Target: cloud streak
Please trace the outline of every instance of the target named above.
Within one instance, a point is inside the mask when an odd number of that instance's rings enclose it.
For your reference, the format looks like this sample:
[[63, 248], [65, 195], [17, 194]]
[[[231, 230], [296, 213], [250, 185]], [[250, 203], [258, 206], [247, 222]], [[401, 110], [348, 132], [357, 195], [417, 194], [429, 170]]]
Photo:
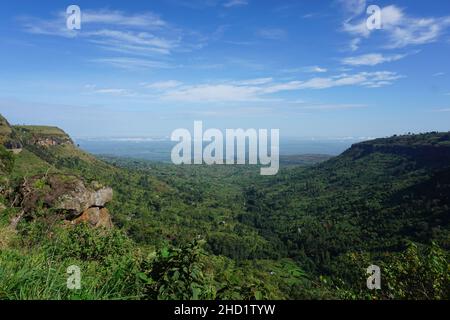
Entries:
[[269, 95], [292, 91], [311, 90], [320, 90], [348, 86], [356, 86], [368, 88], [377, 88], [390, 85], [395, 81], [404, 77], [394, 72], [386, 71], [378, 71], [376, 72], [363, 72], [352, 74], [343, 74], [327, 77], [316, 77], [303, 81], [297, 80], [285, 82], [276, 82], [271, 78], [263, 78], [240, 81], [227, 82], [216, 84], [206, 83], [208, 84], [185, 85], [172, 88], [163, 92], [160, 98], [166, 101], [195, 102], [221, 102], [244, 101], [266, 101], [274, 98]]
[[388, 62], [391, 62], [400, 60], [407, 56], [406, 54], [399, 54], [386, 56], [380, 53], [371, 53], [373, 54], [368, 54], [345, 58], [341, 60], [341, 64], [352, 66], [373, 66]]
[[135, 56], [139, 55], [144, 56], [170, 55], [177, 50], [191, 50], [203, 46], [195, 43], [204, 41], [201, 35], [193, 32], [174, 27], [153, 12], [147, 12], [135, 14], [129, 14], [121, 11], [101, 10], [82, 10], [81, 30], [67, 30], [66, 25], [66, 12], [60, 12], [51, 19], [42, 19], [34, 17], [24, 16], [18, 18], [25, 31], [32, 34], [82, 39], [104, 50], [124, 53]]

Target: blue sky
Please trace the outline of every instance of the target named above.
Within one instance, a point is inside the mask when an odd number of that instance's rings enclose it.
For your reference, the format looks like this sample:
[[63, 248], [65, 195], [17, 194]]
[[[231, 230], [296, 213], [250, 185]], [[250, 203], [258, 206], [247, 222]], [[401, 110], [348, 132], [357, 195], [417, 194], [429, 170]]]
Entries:
[[[283, 137], [377, 137], [399, 133], [450, 130], [450, 2], [446, 0], [416, 1], [369, 1], [359, 0], [304, 1], [224, 0], [108, 1], [18, 1], [2, 5], [0, 12], [0, 111], [14, 123], [58, 125], [75, 137], [135, 136], [166, 136], [178, 128], [192, 128], [194, 120], [203, 120], [205, 128], [279, 128]], [[69, 4], [77, 4], [82, 10], [81, 30], [67, 30], [65, 11]], [[372, 3], [381, 7], [382, 29], [368, 30], [366, 8]]]

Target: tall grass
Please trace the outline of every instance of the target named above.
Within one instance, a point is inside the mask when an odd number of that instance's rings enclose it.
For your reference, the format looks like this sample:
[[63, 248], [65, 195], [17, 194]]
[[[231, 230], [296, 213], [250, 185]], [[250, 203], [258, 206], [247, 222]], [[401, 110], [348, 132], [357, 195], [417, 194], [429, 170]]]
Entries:
[[[141, 298], [140, 285], [137, 276], [138, 265], [139, 261], [133, 251], [124, 252], [122, 238], [117, 242], [118, 233], [112, 232], [101, 235], [96, 231], [81, 227], [74, 231], [59, 230], [53, 238], [27, 248], [13, 247], [4, 248], [0, 250], [0, 299], [41, 300], [70, 300], [75, 299], [86, 300], [137, 299]], [[72, 265], [77, 265], [81, 271], [81, 289], [68, 289], [67, 284], [68, 277], [67, 268]], [[72, 243], [76, 250], [72, 250], [70, 242], [78, 236], [77, 243]], [[115, 242], [121, 246], [120, 250], [114, 247]], [[80, 243], [86, 244], [86, 248], [80, 247]], [[97, 246], [94, 250], [91, 246]], [[94, 252], [95, 256], [89, 254]]]

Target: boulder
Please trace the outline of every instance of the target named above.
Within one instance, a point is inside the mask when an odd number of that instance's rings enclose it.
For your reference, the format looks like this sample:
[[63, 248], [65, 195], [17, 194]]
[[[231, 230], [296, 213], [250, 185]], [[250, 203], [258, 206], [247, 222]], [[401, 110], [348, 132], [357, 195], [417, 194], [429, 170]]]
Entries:
[[76, 176], [57, 174], [35, 176], [24, 183], [21, 189], [22, 201], [22, 206], [26, 214], [31, 214], [39, 208], [48, 209], [52, 212], [63, 215], [66, 219], [66, 223], [74, 225], [84, 222], [93, 227], [113, 228], [110, 214], [104, 206], [113, 199], [113, 190], [96, 182], [86, 185], [82, 179]]
[[86, 210], [78, 217], [71, 221], [71, 224], [75, 224], [86, 223], [93, 227], [98, 228], [102, 227], [103, 228], [111, 229], [113, 226], [109, 212], [106, 208], [93, 207]]
[[113, 191], [111, 188], [107, 187], [95, 191], [87, 189], [84, 185], [80, 185], [75, 189], [68, 192], [60, 196], [56, 201], [54, 205], [55, 209], [65, 210], [77, 213], [81, 213], [92, 207], [104, 207], [107, 203], [111, 201], [113, 196]]

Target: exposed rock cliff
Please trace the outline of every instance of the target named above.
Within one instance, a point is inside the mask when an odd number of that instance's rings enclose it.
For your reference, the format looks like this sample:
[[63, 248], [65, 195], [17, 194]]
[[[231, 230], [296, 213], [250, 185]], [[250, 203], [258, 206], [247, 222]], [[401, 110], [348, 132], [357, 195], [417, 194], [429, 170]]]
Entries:
[[12, 126], [13, 130], [20, 136], [24, 144], [33, 145], [41, 147], [49, 147], [67, 144], [73, 145], [72, 139], [62, 130], [56, 127], [44, 126]]
[[78, 177], [73, 175], [52, 174], [50, 175], [39, 175], [25, 181], [19, 190], [22, 201], [22, 207], [26, 216], [30, 216], [37, 210], [45, 210], [61, 215], [72, 224], [76, 224], [82, 222], [87, 222], [94, 227], [101, 227], [112, 228], [111, 218], [105, 205], [112, 200], [113, 192], [111, 188], [99, 186], [96, 182], [90, 185], [86, 185], [84, 181]]

